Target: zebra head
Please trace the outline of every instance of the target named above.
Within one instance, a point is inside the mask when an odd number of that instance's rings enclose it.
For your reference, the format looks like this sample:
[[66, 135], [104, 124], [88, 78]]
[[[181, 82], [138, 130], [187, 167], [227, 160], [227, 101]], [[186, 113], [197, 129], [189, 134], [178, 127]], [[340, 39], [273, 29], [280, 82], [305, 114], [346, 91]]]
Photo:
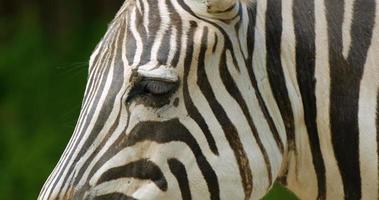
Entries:
[[95, 50], [90, 60], [89, 76], [80, 116], [73, 135], [56, 167], [46, 182], [39, 196], [40, 200], [57, 199], [250, 199], [260, 199], [269, 189], [280, 172], [282, 158], [286, 145], [286, 138], [283, 132], [278, 133], [274, 121], [274, 117], [270, 115], [257, 88], [257, 79], [263, 78], [254, 76], [253, 59], [255, 20], [255, 4], [233, 0], [128, 0], [122, 7], [111, 24], [106, 34]]

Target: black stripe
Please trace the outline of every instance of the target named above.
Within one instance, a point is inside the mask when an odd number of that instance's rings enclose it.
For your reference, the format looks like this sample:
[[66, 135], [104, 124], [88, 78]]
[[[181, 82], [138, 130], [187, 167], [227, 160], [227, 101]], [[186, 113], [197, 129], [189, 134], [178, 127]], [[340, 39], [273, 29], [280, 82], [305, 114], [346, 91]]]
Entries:
[[295, 27], [296, 49], [296, 64], [297, 78], [302, 98], [304, 111], [304, 118], [307, 130], [313, 162], [315, 172], [316, 172], [318, 188], [318, 199], [326, 199], [326, 189], [325, 166], [321, 152], [317, 126], [317, 112], [315, 90], [315, 24], [314, 1], [312, 0], [307, 1], [301, 0], [294, 0], [293, 7], [293, 18]]
[[134, 198], [121, 193], [112, 193], [110, 194], [102, 195], [94, 198], [94, 200], [138, 200]]
[[[225, 49], [222, 55], [221, 54], [220, 66], [220, 70], [219, 70], [222, 81], [224, 85], [228, 92], [239, 105], [249, 125], [251, 131], [255, 139], [262, 154], [265, 164], [268, 177], [269, 185], [272, 183], [272, 177], [271, 164], [266, 150], [262, 142], [254, 123], [253, 120], [252, 116], [250, 115], [248, 107], [233, 79], [227, 67], [226, 58], [226, 51]], [[204, 58], [204, 57], [200, 57], [199, 60], [205, 59]]]
[[209, 163], [206, 158], [203, 154], [199, 145], [196, 140], [188, 130], [182, 125], [178, 119], [173, 119], [168, 121], [158, 122], [154, 122], [150, 121], [142, 122], [138, 123], [131, 131], [127, 140], [124, 135], [120, 140], [118, 145], [126, 147], [135, 145], [136, 143], [146, 141], [152, 141], [156, 142], [160, 144], [176, 141], [185, 143], [189, 147], [193, 153], [199, 168], [207, 184], [210, 195], [211, 200], [220, 200], [219, 191], [219, 186], [218, 179], [216, 174]]
[[[165, 30], [163, 38], [159, 49], [157, 58], [160, 63], [166, 65], [172, 63], [167, 63], [168, 56], [170, 52], [170, 45], [172, 41], [178, 39], [176, 38], [172, 38], [172, 31], [173, 33], [172, 26], [173, 28], [172, 24], [173, 22], [176, 26], [176, 21], [173, 21], [171, 12], [173, 12], [173, 8], [171, 4], [170, 0], [165, 0], [165, 4], [167, 5], [167, 9], [170, 15], [169, 16], [171, 23], [170, 25], [165, 25], [166, 28], [166, 26], [169, 27]], [[177, 42], [177, 46], [178, 44], [180, 42]]]
[[[140, 63], [137, 64], [139, 65], [143, 65], [151, 61], [151, 56], [152, 51], [151, 50], [153, 45], [156, 40], [157, 32], [161, 29], [159, 28], [163, 28], [161, 20], [161, 15], [159, 5], [158, 6], [159, 1], [153, 0], [146, 0], [148, 5], [149, 5], [149, 10], [148, 14], [145, 10], [144, 15], [148, 15], [149, 20], [149, 24], [147, 26], [148, 30], [148, 34], [142, 27], [145, 27], [141, 24], [136, 24], [137, 27], [136, 27], [139, 32], [141, 36], [143, 45], [142, 54], [140, 59]], [[143, 18], [144, 17], [141, 17], [141, 22]]]
[[[144, 24], [144, 16], [148, 16], [148, 18], [150, 18], [149, 15], [147, 8], [148, 9], [150, 10], [150, 3], [145, 0], [140, 0], [141, 9], [141, 13], [138, 17], [135, 22], [136, 22], [136, 28], [138, 31], [142, 40], [142, 43], [144, 43], [148, 41], [148, 37], [149, 37], [148, 33], [147, 33], [150, 28], [148, 23], [146, 27]], [[145, 3], [147, 3], [148, 6], [146, 8], [144, 4]]]
[[[288, 147], [292, 148], [294, 141], [294, 120], [293, 116], [291, 103], [289, 98], [284, 75], [282, 67], [281, 58], [281, 47], [282, 25], [282, 6], [281, 1], [273, 0], [267, 0], [266, 21], [266, 48], [267, 52], [266, 63], [267, 64], [266, 68], [269, 80], [274, 97], [279, 108], [286, 130]], [[279, 135], [274, 134], [275, 138], [282, 153], [284, 152], [284, 148], [281, 142], [279, 144], [280, 139]]]
[[170, 159], [169, 158], [168, 163], [170, 170], [174, 175], [177, 180], [181, 192], [182, 200], [190, 200], [192, 199], [189, 185], [189, 181], [187, 175], [187, 173], [185, 167], [179, 160], [175, 159]]
[[343, 1], [337, 0], [326, 1], [329, 43], [330, 43], [329, 55], [331, 83], [330, 110], [330, 114], [332, 137], [332, 142], [334, 149], [335, 155], [341, 174], [344, 187], [345, 199], [361, 199], [361, 183], [359, 157], [359, 130], [358, 117], [360, 82], [363, 74], [363, 70], [369, 46], [371, 41], [374, 24], [375, 12], [375, 0], [358, 0], [354, 2], [352, 27], [351, 28], [351, 44], [348, 57], [345, 59], [342, 53], [342, 32], [347, 30], [342, 30], [343, 16]]
[[146, 0], [146, 1], [149, 6], [149, 13], [144, 12], [146, 13], [144, 14], [148, 14], [149, 22], [148, 26], [149, 30], [149, 39], [150, 41], [154, 41], [156, 33], [157, 33], [160, 28], [162, 23], [161, 18], [162, 13], [161, 12], [159, 4], [159, 1], [153, 0]]
[[213, 136], [211, 133], [207, 124], [196, 107], [193, 103], [190, 96], [188, 87], [188, 76], [192, 60], [193, 60], [193, 47], [194, 46], [189, 43], [193, 42], [194, 36], [194, 32], [196, 27], [196, 23], [192, 21], [191, 25], [192, 24], [191, 28], [189, 31], [187, 39], [187, 49], [186, 56], [184, 64], [183, 87], [183, 95], [184, 101], [188, 115], [196, 122], [202, 131], [212, 152], [217, 155], [219, 154], [217, 146]]
[[284, 148], [277, 129], [270, 114], [261, 94], [258, 85], [254, 72], [252, 67], [253, 65], [254, 44], [255, 29], [257, 8], [256, 4], [255, 4], [248, 10], [249, 16], [249, 22], [247, 40], [248, 52], [248, 56], [246, 60], [245, 61], [250, 81], [254, 89], [256, 97], [258, 101], [259, 105], [272, 134], [273, 134], [274, 139], [281, 153], [285, 152], [284, 151]]
[[[177, 44], [176, 46], [175, 53], [173, 59], [171, 63], [171, 66], [176, 67], [179, 61], [180, 56], [181, 52], [181, 46], [182, 44], [181, 37], [183, 33], [182, 32], [182, 21], [181, 17], [177, 12], [173, 6], [171, 2], [170, 2], [168, 3], [167, 4], [167, 8], [170, 14], [170, 18], [172, 27], [177, 31], [177, 35], [175, 39]], [[174, 38], [170, 39], [173, 40], [173, 39]]]
[[171, 37], [172, 33], [172, 30], [170, 29], [166, 29], [168, 30], [165, 30], [159, 49], [157, 53], [157, 59], [159, 63], [159, 64], [166, 65], [167, 65], [167, 62], [168, 56], [170, 52], [170, 45], [171, 41], [173, 38]]
[[249, 161], [238, 134], [237, 130], [234, 125], [230, 120], [227, 114], [224, 109], [217, 100], [209, 82], [205, 69], [205, 63], [204, 63], [207, 44], [207, 38], [208, 36], [206, 28], [202, 36], [200, 53], [198, 61], [197, 82], [198, 85], [203, 94], [206, 98], [213, 112], [219, 123], [222, 127], [223, 131], [228, 142], [233, 151], [238, 165], [246, 199], [250, 198], [253, 186], [252, 177]]
[[212, 48], [212, 53], [215, 53], [218, 43], [218, 38], [217, 33], [214, 33], [215, 40]]
[[146, 159], [135, 161], [127, 164], [123, 166], [112, 168], [103, 173], [99, 179], [96, 184], [99, 185], [106, 182], [122, 178], [130, 178], [128, 177], [145, 180], [148, 179], [155, 183], [158, 188], [163, 191], [167, 191], [167, 181], [163, 173], [159, 167], [153, 162]]
[[[143, 2], [143, 0], [137, 0], [138, 2], [137, 1], [135, 5], [137, 5], [137, 9], [138, 7], [141, 11], [138, 13], [141, 15], [143, 15], [145, 8]], [[139, 4], [139, 8], [138, 6]]]

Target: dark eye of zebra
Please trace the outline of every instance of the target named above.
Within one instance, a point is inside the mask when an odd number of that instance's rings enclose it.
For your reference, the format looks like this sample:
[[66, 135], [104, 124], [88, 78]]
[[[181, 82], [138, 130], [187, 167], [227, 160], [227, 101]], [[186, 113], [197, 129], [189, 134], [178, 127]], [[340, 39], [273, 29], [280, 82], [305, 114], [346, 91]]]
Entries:
[[176, 88], [177, 84], [174, 82], [169, 82], [154, 80], [144, 80], [139, 83], [143, 88], [143, 93], [145, 94], [157, 96], [169, 94], [170, 93]]
[[140, 99], [144, 101], [148, 101], [149, 105], [152, 102], [163, 102], [163, 100], [168, 99], [172, 93], [174, 93], [178, 86], [178, 82], [172, 82], [161, 80], [151, 79], [147, 78], [143, 78], [143, 79], [137, 82], [133, 87], [129, 93], [127, 100], [128, 101], [132, 100], [130, 99], [141, 97]]

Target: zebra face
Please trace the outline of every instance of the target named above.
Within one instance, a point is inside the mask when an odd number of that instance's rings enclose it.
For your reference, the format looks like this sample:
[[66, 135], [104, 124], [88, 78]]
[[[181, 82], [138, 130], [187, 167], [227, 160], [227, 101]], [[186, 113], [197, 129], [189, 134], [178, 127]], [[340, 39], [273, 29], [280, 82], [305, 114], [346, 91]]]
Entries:
[[246, 118], [253, 108], [245, 103], [252, 91], [251, 85], [246, 83], [249, 79], [251, 60], [251, 44], [253, 40], [246, 35], [253, 29], [248, 24], [251, 15], [247, 13], [248, 8], [242, 4], [231, 1], [226, 5], [213, 9], [214, 0], [208, 5], [200, 1], [166, 0], [130, 0], [125, 3], [110, 26], [108, 31], [91, 56], [88, 81], [81, 112], [75, 131], [60, 161], [42, 189], [39, 199], [248, 199], [252, 194], [252, 170], [248, 164], [253, 158], [263, 162], [256, 165], [256, 180], [262, 180], [266, 186], [256, 190], [257, 199], [271, 186], [273, 176], [264, 164], [264, 157], [259, 153], [257, 145], [252, 143], [252, 128]]

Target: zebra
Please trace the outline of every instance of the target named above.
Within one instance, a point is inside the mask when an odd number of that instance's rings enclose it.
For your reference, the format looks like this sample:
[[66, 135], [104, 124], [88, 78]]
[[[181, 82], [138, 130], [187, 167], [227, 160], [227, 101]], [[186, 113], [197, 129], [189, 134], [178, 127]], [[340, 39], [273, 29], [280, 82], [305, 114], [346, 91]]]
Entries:
[[245, 200], [262, 198], [276, 182], [282, 184], [302, 199], [378, 199], [379, 85], [379, 0], [257, 0], [253, 1], [225, 0], [127, 0], [111, 22], [105, 35], [95, 49], [90, 59], [88, 78], [80, 115], [72, 137], [58, 163], [41, 190], [38, 200], [65, 199], [178, 199]]

